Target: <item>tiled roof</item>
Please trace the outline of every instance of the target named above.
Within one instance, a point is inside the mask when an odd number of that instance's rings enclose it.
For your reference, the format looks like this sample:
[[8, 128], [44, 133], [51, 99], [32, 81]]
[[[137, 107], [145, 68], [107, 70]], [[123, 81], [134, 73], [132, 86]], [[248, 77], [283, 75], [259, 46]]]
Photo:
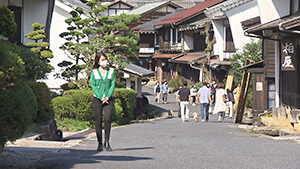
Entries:
[[211, 7], [207, 9], [206, 8], [205, 14], [210, 14], [220, 11], [224, 12], [228, 10], [232, 9], [236, 7], [244, 4], [248, 2], [253, 1], [254, 0], [228, 0], [226, 1], [221, 4]]
[[184, 55], [176, 57], [177, 58], [173, 58], [169, 60], [170, 62], [185, 63], [187, 64], [192, 63], [198, 60], [202, 59], [206, 57], [207, 53], [203, 52], [195, 52], [191, 53], [188, 53]]
[[[183, 0], [181, 1], [171, 1], [174, 3], [181, 6], [185, 9], [189, 8], [193, 6], [194, 6], [200, 2], [202, 2], [205, 0]], [[152, 3], [155, 2], [162, 2], [162, 0], [131, 0], [127, 0], [127, 2], [131, 2], [129, 3], [136, 5], [138, 7], [140, 7], [146, 4]], [[163, 1], [167, 1], [165, 0], [163, 0]]]
[[107, 6], [108, 6], [108, 7], [120, 2], [126, 4], [128, 6], [133, 7], [131, 8], [137, 7], [135, 5], [131, 4], [131, 3], [124, 0], [114, 0], [116, 1], [108, 2], [103, 2], [100, 4]]
[[152, 76], [156, 73], [152, 71], [137, 65], [133, 64], [129, 63], [131, 64], [129, 64], [123, 69], [121, 70], [129, 74], [136, 75], [140, 77], [143, 77]]
[[210, 21], [210, 19], [208, 18], [203, 18], [205, 19], [198, 20], [189, 24], [185, 25], [179, 26], [179, 29], [177, 30], [181, 31], [185, 31], [194, 30], [198, 29], [203, 28], [205, 27], [205, 23]]
[[157, 9], [158, 9], [163, 6], [165, 5], [169, 5], [173, 6], [177, 8], [182, 8], [182, 7], [170, 1], [163, 1], [161, 2], [157, 2], [146, 4], [127, 13], [128, 14], [137, 14], [141, 15], [145, 14], [150, 11]]
[[159, 18], [151, 21], [149, 22], [147, 22], [141, 25], [135, 27], [131, 30], [142, 32], [154, 31], [155, 29], [153, 28], [153, 24], [158, 22], [162, 20], [178, 13], [179, 12], [183, 11], [185, 9], [178, 9], [174, 12]]
[[226, 0], [208, 0], [203, 2], [202, 2], [196, 5], [195, 6], [185, 10], [177, 14], [163, 20], [153, 25], [173, 24], [175, 24], [179, 22], [189, 18], [194, 15], [204, 11], [205, 9], [215, 5], [224, 1]]
[[77, 7], [82, 7], [85, 14], [88, 14], [89, 9], [90, 10], [89, 6], [88, 6], [79, 0], [57, 0], [60, 2], [70, 7], [75, 10]]
[[267, 29], [276, 29], [278, 30], [280, 25], [286, 29], [290, 29], [291, 28], [299, 25], [300, 18], [300, 14], [294, 14], [296, 15], [292, 15], [288, 16], [273, 20], [269, 22], [262, 24], [257, 25], [249, 28], [244, 31], [248, 33], [253, 33], [255, 34], [260, 31]]
[[158, 58], [162, 58], [169, 59], [175, 57], [179, 55], [182, 55], [180, 54], [158, 54], [156, 55], [155, 55], [152, 57], [153, 59]]

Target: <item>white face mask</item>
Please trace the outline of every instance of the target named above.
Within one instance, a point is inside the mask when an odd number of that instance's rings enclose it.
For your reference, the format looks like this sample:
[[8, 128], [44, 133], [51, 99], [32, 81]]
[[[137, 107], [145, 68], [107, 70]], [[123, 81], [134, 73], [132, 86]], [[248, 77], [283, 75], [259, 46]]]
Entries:
[[100, 61], [99, 64], [100, 66], [105, 67], [108, 65], [108, 61], [106, 60], [102, 61]]

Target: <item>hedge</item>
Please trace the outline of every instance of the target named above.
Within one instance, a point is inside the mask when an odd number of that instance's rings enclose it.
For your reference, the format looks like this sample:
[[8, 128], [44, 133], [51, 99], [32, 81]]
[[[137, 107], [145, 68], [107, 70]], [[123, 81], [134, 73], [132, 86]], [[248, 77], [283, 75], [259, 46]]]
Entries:
[[36, 98], [32, 90], [27, 83], [19, 82], [12, 86], [3, 91], [2, 89], [0, 92], [0, 147], [3, 147], [6, 141], [10, 140], [14, 140], [21, 136], [25, 132], [27, 127], [33, 123], [36, 118], [37, 114], [37, 103]]
[[37, 117], [35, 122], [39, 123], [42, 122], [49, 120], [52, 118], [53, 118], [54, 114], [51, 104], [52, 104], [51, 101], [50, 92], [48, 88], [45, 83], [40, 82], [36, 82], [30, 81], [32, 82], [28, 82], [29, 85], [33, 91], [37, 100], [38, 109], [37, 112]]
[[[69, 90], [64, 92], [63, 96], [53, 98], [52, 101], [53, 107], [55, 114], [55, 119], [75, 119], [81, 121], [88, 121], [91, 126], [89, 127], [94, 127], [95, 122], [94, 115], [92, 108], [92, 104], [93, 94], [92, 90], [88, 89], [84, 89], [80, 90]], [[135, 118], [134, 114], [135, 108], [135, 93], [133, 89], [116, 88], [113, 95], [114, 103], [114, 107], [112, 117], [112, 123], [115, 123], [119, 125], [125, 124], [134, 119]]]

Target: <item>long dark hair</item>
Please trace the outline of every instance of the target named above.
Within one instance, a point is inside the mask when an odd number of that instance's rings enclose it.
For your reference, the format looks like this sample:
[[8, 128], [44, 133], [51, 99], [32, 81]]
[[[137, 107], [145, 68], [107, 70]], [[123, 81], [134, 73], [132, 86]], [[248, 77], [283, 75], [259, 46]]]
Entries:
[[105, 54], [105, 52], [104, 54], [101, 50], [100, 52], [97, 52], [95, 58], [94, 62], [93, 69], [95, 69], [99, 68], [100, 65], [99, 64], [100, 57], [103, 56], [107, 59], [107, 56]]

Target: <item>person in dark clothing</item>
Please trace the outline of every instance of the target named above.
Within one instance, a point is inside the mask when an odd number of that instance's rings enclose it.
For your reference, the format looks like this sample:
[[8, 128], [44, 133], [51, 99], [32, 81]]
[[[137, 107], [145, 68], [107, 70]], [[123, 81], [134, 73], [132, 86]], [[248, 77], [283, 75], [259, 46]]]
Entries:
[[190, 93], [190, 89], [188, 88], [187, 87], [187, 83], [185, 80], [183, 83], [183, 87], [179, 90], [178, 95], [176, 98], [176, 100], [177, 102], [179, 98], [180, 99], [180, 103], [181, 113], [182, 122], [188, 122], [189, 116], [189, 112], [188, 105], [191, 99]]
[[230, 91], [232, 90], [226, 89], [226, 94], [227, 100], [226, 104], [227, 104], [229, 108], [229, 112], [230, 112], [229, 114], [229, 118], [233, 118], [233, 106], [235, 102], [235, 100], [232, 92]]

